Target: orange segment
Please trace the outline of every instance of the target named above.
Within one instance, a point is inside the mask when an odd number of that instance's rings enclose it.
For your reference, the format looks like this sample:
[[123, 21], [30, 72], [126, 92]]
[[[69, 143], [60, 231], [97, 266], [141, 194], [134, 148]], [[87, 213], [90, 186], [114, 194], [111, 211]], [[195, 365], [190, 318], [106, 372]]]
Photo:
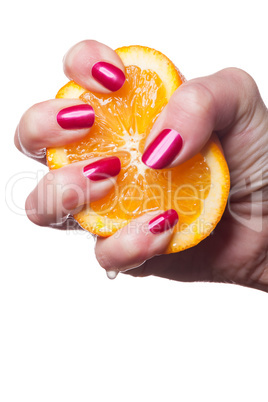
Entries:
[[167, 57], [152, 49], [139, 46], [122, 47], [116, 51], [126, 67], [126, 82], [119, 91], [106, 95], [88, 92], [72, 81], [65, 85], [57, 94], [57, 98], [79, 98], [93, 107], [96, 115], [94, 125], [83, 140], [66, 146], [47, 150], [47, 161], [50, 169], [58, 168], [67, 164], [96, 157], [105, 157], [113, 154], [120, 158], [122, 167], [113, 190], [103, 198], [84, 207], [82, 211], [74, 216], [84, 229], [101, 236], [109, 236], [132, 220], [146, 212], [174, 208], [179, 213], [179, 221], [174, 230], [174, 234], [167, 252], [176, 252], [190, 247], [198, 243], [212, 231], [222, 215], [226, 204], [229, 190], [229, 174], [226, 162], [215, 137], [207, 145], [200, 154], [183, 164], [175, 168], [159, 170], [150, 169], [141, 162], [141, 158], [146, 138], [159, 114], [167, 104], [172, 94], [185, 79]]

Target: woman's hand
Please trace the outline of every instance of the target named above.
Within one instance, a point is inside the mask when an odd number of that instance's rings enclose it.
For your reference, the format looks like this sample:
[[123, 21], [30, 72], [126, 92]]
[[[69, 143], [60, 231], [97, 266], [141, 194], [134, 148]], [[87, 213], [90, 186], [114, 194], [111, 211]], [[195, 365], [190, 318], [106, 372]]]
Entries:
[[[221, 142], [231, 175], [231, 188], [228, 206], [220, 222], [211, 236], [196, 246], [180, 253], [153, 257], [153, 253], [146, 255], [147, 261], [136, 269], [128, 272], [136, 276], [154, 275], [182, 281], [207, 281], [235, 283], [268, 291], [268, 112], [261, 98], [255, 82], [247, 73], [238, 69], [231, 68], [223, 70], [211, 76], [192, 80], [179, 87], [172, 97], [169, 103], [156, 122], [149, 136], [143, 159], [145, 163], [153, 148], [154, 154], [153, 163], [157, 165], [164, 163], [161, 167], [174, 166], [184, 162], [200, 151], [209, 139], [212, 132], [216, 132]], [[163, 155], [155, 153], [154, 140], [165, 128], [173, 129], [182, 136], [183, 144], [179, 152]], [[101, 240], [97, 246], [97, 256], [106, 269], [114, 268], [125, 269], [122, 261], [124, 257], [112, 252], [114, 239]], [[129, 236], [129, 249], [135, 243], [136, 261], [140, 261], [139, 257], [143, 252], [144, 239], [140, 236], [134, 239]], [[126, 244], [127, 236], [120, 241]], [[116, 249], [120, 248], [118, 239]], [[124, 263], [127, 267], [127, 256]], [[135, 262], [132, 256], [133, 266]]]
[[[164, 220], [168, 225], [163, 225], [161, 232], [153, 229], [152, 217], [145, 214], [135, 221], [146, 226], [148, 230], [137, 231], [138, 225], [129, 224], [109, 238], [98, 238], [96, 244], [96, 256], [101, 266], [108, 271], [125, 271], [134, 276], [155, 275], [175, 280], [190, 281], [209, 281], [232, 282], [268, 291], [268, 114], [253, 79], [243, 71], [231, 68], [223, 70], [211, 76], [192, 80], [179, 87], [157, 120], [147, 140], [143, 161], [153, 168], [172, 166], [183, 163], [201, 150], [214, 131], [219, 136], [231, 174], [231, 189], [228, 207], [212, 235], [193, 248], [176, 254], [162, 255], [172, 236], [172, 226], [177, 218], [164, 211]], [[85, 174], [93, 169], [83, 169], [96, 160], [74, 164], [49, 172], [27, 199], [26, 210], [30, 220], [40, 225], [65, 227], [67, 216], [77, 210], [82, 204], [103, 197], [110, 189], [119, 171], [110, 171], [108, 162], [104, 161], [96, 170], [106, 174], [107, 180], [93, 180]], [[58, 99], [36, 104], [23, 115], [15, 135], [15, 145], [25, 154], [45, 163], [44, 149], [73, 142], [82, 138], [93, 123], [94, 118], [90, 109], [80, 111], [82, 103], [76, 100]], [[106, 46], [94, 41], [83, 41], [72, 48], [64, 58], [64, 71], [68, 77], [87, 89], [105, 93], [118, 89], [124, 83], [124, 66], [115, 52]], [[166, 129], [172, 129], [175, 134], [169, 152], [162, 154], [158, 152], [155, 140]], [[77, 121], [68, 114], [68, 107], [78, 107]], [[81, 188], [79, 198], [73, 186]], [[106, 76], [100, 66], [110, 69]]]
[[[68, 219], [69, 214], [76, 212], [85, 204], [103, 197], [111, 190], [121, 167], [119, 159], [115, 157], [102, 159], [96, 158], [73, 164], [51, 171], [44, 177], [28, 197], [26, 201], [26, 211], [30, 220], [39, 225], [55, 227], [63, 229], [70, 226]], [[49, 147], [57, 147], [80, 140], [87, 134], [89, 129], [94, 123], [94, 111], [92, 107], [78, 100], [70, 99], [54, 99], [34, 105], [22, 116], [15, 133], [15, 146], [26, 155], [46, 164], [45, 150]], [[114, 51], [106, 46], [94, 41], [85, 41], [74, 46], [67, 54], [64, 59], [64, 69], [67, 76], [90, 90], [105, 93], [119, 89], [123, 84], [125, 79], [124, 72], [124, 67], [120, 59]], [[104, 68], [100, 69], [104, 60]]]

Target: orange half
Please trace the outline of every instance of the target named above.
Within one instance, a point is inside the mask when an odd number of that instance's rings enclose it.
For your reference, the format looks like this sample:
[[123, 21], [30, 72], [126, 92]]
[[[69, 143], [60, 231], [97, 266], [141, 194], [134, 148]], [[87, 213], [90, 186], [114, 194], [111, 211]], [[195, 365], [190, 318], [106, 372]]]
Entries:
[[174, 92], [183, 83], [184, 78], [171, 61], [161, 53], [153, 49], [140, 46], [119, 47], [116, 51], [125, 65], [126, 81], [120, 90], [107, 95], [89, 92], [71, 80], [59, 91], [56, 98], [79, 98], [93, 107], [95, 112], [95, 123], [83, 140], [72, 144], [47, 150], [47, 162], [50, 169], [56, 169], [69, 164], [94, 157], [119, 156], [122, 168], [114, 187], [107, 196], [84, 207], [81, 211], [74, 215], [81, 227], [97, 235], [106, 237], [111, 235], [137, 217], [147, 212], [173, 208], [178, 212], [179, 221], [174, 229], [174, 233], [166, 253], [177, 252], [193, 246], [209, 235], [220, 219], [224, 211], [229, 193], [230, 181], [228, 167], [217, 139], [215, 135], [200, 153], [180, 166], [171, 169], [153, 170], [142, 163], [141, 158], [144, 148], [145, 141], [154, 123]]

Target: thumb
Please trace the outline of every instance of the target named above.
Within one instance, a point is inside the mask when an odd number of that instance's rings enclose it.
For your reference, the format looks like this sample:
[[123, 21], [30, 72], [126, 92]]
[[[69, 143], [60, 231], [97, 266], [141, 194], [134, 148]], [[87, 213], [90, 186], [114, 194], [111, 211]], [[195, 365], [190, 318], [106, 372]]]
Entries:
[[174, 92], [168, 104], [158, 117], [147, 139], [145, 146], [145, 151], [142, 157], [142, 161], [148, 166], [155, 169], [161, 169], [175, 166], [184, 162], [192, 157], [202, 149], [211, 136], [214, 130], [221, 134], [231, 130], [237, 122], [241, 122], [241, 118], [248, 114], [252, 113], [252, 108], [256, 94], [256, 85], [253, 79], [244, 71], [234, 68], [229, 68], [218, 72], [210, 76], [194, 79], [183, 84]]

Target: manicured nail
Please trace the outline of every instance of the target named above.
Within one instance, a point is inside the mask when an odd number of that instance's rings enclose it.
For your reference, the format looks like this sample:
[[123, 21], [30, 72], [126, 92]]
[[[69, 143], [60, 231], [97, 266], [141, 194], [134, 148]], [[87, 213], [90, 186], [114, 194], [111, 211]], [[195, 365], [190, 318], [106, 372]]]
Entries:
[[120, 89], [123, 85], [125, 81], [125, 76], [122, 70], [111, 64], [106, 62], [99, 62], [95, 64], [94, 64], [92, 68], [92, 76], [101, 84], [106, 88], [112, 91], [116, 91]]
[[104, 180], [111, 177], [116, 176], [118, 175], [121, 169], [121, 163], [119, 157], [115, 157], [111, 157], [103, 158], [84, 167], [83, 170], [84, 175], [91, 180], [95, 181]]
[[149, 230], [154, 234], [158, 234], [168, 230], [172, 228], [177, 224], [178, 220], [178, 215], [176, 211], [172, 209], [170, 209], [152, 219], [149, 223]]
[[142, 162], [149, 167], [155, 169], [162, 169], [166, 167], [171, 164], [180, 151], [183, 143], [181, 135], [176, 131], [172, 129], [164, 129], [154, 140], [149, 146], [142, 156]]
[[75, 129], [90, 128], [94, 124], [95, 114], [93, 109], [91, 105], [85, 104], [80, 104], [82, 105], [77, 105], [65, 108], [60, 111], [57, 116], [57, 121], [60, 126], [64, 129]]

